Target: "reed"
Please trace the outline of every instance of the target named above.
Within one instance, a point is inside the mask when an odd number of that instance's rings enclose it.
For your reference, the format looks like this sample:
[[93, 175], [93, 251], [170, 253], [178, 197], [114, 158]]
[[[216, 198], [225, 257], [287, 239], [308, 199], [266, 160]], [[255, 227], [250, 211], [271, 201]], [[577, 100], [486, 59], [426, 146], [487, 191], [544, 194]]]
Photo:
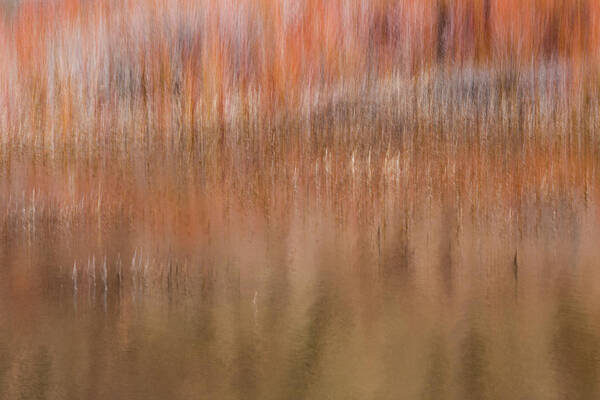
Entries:
[[600, 213], [600, 53], [600, 2], [596, 0], [16, 0], [0, 4], [0, 398], [195, 398], [200, 392], [212, 398], [512, 398], [518, 393], [525, 398], [598, 398], [599, 354], [597, 269]]
[[[183, 249], [231, 226], [231, 216], [258, 214], [268, 223], [291, 220], [290, 210], [328, 212], [343, 224], [365, 223], [380, 227], [392, 216], [412, 213], [426, 205], [452, 202], [455, 211], [478, 218], [525, 218], [532, 207], [556, 204], [563, 199], [592, 206], [597, 200], [598, 142], [600, 83], [598, 52], [600, 6], [595, 1], [528, 0], [328, 1], [246, 1], [231, 2], [175, 0], [95, 1], [60, 0], [51, 2], [22, 1], [1, 9], [0, 28], [0, 108], [1, 216], [6, 235], [23, 234], [30, 241], [56, 228], [66, 237], [83, 234], [89, 252], [100, 254], [115, 240], [111, 235], [138, 235], [135, 243], [149, 241]], [[142, 275], [146, 267], [140, 264], [134, 268]]]
[[[511, 108], [519, 106], [524, 89], [533, 103], [551, 101], [563, 114], [586, 107], [583, 98], [594, 103], [599, 85], [597, 69], [600, 6], [594, 1], [531, 0], [525, 1], [463, 0], [332, 2], [246, 1], [230, 3], [182, 0], [113, 2], [105, 0], [91, 4], [74, 0], [46, 2], [22, 1], [3, 19], [0, 28], [0, 48], [4, 54], [0, 74], [4, 94], [2, 126], [3, 143], [35, 145], [52, 152], [74, 145], [78, 153], [108, 146], [123, 147], [134, 144], [200, 147], [212, 151], [214, 146], [237, 145], [242, 131], [253, 128], [261, 133], [290, 119], [316, 124], [332, 109], [349, 102], [352, 110], [381, 101], [382, 93], [401, 84], [398, 97], [412, 97], [419, 115], [426, 121], [451, 124], [449, 113], [454, 109], [471, 114], [483, 112], [479, 103], [467, 108], [462, 102], [475, 94], [503, 109], [491, 109], [491, 114], [501, 120]], [[419, 100], [433, 89], [447, 102], [426, 113]], [[533, 110], [519, 109], [523, 115], [538, 118], [555, 111], [542, 108]], [[464, 87], [453, 87], [457, 73], [463, 79]]]

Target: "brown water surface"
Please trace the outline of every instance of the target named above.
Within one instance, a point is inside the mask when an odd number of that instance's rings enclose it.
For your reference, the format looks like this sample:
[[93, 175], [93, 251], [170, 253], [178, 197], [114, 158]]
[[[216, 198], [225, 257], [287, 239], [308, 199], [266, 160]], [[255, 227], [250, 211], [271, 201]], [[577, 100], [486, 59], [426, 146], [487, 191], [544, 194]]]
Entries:
[[[502, 169], [507, 160], [490, 156], [485, 166], [454, 152], [449, 161], [430, 156], [405, 169], [398, 163], [392, 174], [371, 172], [371, 154], [361, 173], [330, 153], [300, 166], [247, 174], [240, 180], [231, 164], [226, 175], [205, 173], [200, 164], [183, 158], [61, 159], [15, 152], [3, 154], [0, 260], [0, 398], [105, 399], [141, 399], [196, 398], [219, 399], [593, 399], [600, 395], [600, 234], [598, 193], [594, 183], [595, 167], [569, 159], [530, 158], [521, 171]], [[535, 176], [536, 162], [549, 163]], [[321, 173], [312, 173], [320, 161]]]

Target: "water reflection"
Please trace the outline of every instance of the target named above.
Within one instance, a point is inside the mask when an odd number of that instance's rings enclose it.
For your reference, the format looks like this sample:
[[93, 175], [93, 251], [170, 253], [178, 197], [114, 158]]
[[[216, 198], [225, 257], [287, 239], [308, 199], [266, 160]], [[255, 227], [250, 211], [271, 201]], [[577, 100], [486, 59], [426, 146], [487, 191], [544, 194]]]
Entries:
[[591, 195], [583, 204], [571, 199], [481, 214], [465, 212], [465, 203], [434, 199], [391, 212], [374, 215], [370, 221], [340, 222], [335, 213], [299, 207], [286, 212], [272, 208], [268, 214], [254, 208], [211, 213], [195, 209], [209, 220], [200, 227], [182, 225], [182, 231], [162, 241], [123, 219], [117, 210], [101, 229], [76, 219], [61, 232], [48, 207], [36, 209], [35, 229], [16, 227], [19, 216], [6, 212], [0, 249], [0, 398], [215, 398], [224, 399], [413, 398], [428, 399], [563, 398], [586, 399], [598, 397], [600, 365], [598, 281], [598, 210]]
[[556, 297], [556, 308], [554, 316], [555, 331], [552, 340], [553, 357], [557, 367], [557, 372], [560, 376], [560, 391], [562, 396], [577, 399], [588, 399], [598, 397], [598, 387], [600, 367], [600, 340], [597, 322], [586, 312], [585, 307], [577, 297], [577, 289], [570, 288], [569, 277], [564, 277], [566, 282], [562, 282]]

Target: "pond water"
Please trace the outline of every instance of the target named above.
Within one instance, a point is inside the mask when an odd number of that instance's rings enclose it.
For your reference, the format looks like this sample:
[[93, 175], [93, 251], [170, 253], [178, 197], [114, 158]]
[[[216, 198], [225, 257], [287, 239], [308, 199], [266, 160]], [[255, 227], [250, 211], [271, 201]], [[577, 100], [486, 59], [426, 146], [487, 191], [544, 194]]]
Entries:
[[600, 376], [600, 210], [594, 189], [581, 196], [557, 189], [512, 207], [506, 199], [486, 208], [450, 195], [411, 194], [408, 203], [380, 203], [380, 212], [366, 213], [359, 208], [345, 208], [348, 197], [324, 207], [316, 194], [304, 203], [280, 196], [281, 208], [267, 207], [257, 197], [237, 196], [237, 206], [222, 193], [204, 188], [205, 197], [187, 191], [182, 199], [175, 188], [190, 187], [190, 182], [166, 178], [173, 190], [162, 191], [157, 179], [147, 181], [131, 172], [119, 176], [125, 189], [88, 165], [85, 170], [36, 168], [26, 159], [21, 169], [15, 162], [3, 175], [2, 241], [0, 245], [0, 398], [80, 399], [84, 398], [163, 399], [172, 398], [259, 399], [589, 399], [598, 397]]

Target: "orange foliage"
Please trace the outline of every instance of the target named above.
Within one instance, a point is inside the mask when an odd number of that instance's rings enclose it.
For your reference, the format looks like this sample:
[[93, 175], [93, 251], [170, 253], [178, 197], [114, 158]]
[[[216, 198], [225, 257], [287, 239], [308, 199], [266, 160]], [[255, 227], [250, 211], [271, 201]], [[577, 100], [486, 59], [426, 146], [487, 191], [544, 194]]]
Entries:
[[[169, 110], [177, 106], [176, 96], [185, 97], [188, 119], [202, 106], [204, 118], [223, 125], [228, 106], [236, 96], [246, 103], [250, 92], [255, 91], [259, 112], [268, 117], [278, 110], [299, 106], [304, 92], [343, 86], [356, 86], [393, 74], [410, 75], [434, 65], [520, 65], [559, 59], [576, 64], [596, 65], [600, 34], [600, 2], [589, 0], [376, 0], [351, 2], [340, 0], [268, 0], [254, 1], [130, 0], [125, 2], [68, 0], [45, 2], [24, 0], [0, 28], [0, 49], [5, 56], [3, 63], [16, 61], [18, 89], [24, 97], [39, 96], [39, 87], [68, 87], [98, 104], [106, 103], [110, 97], [126, 96], [151, 108], [156, 107], [158, 130], [168, 130]], [[60, 100], [47, 98], [47, 105]]]

